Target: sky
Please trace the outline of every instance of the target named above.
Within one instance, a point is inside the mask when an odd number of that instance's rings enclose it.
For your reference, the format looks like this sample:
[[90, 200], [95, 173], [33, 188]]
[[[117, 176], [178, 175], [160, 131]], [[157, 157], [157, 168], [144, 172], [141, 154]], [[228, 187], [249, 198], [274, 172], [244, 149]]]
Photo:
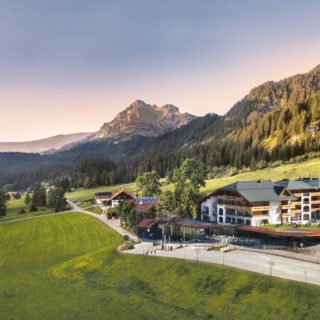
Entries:
[[320, 1], [314, 0], [92, 0], [0, 0], [0, 127], [0, 141], [27, 141], [64, 133], [97, 131], [102, 124], [111, 120], [119, 112], [139, 98], [150, 104], [162, 105], [168, 103], [178, 106], [182, 112], [187, 112], [200, 116], [209, 113], [223, 114], [254, 87], [269, 80], [278, 80], [294, 74], [307, 72], [320, 63]]

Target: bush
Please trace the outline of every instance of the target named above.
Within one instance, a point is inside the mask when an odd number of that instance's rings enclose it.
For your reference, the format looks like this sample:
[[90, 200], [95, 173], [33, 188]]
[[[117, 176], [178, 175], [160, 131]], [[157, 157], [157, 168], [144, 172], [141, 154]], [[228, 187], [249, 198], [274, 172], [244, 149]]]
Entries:
[[27, 212], [23, 209], [25, 208], [20, 208], [18, 211], [19, 214], [24, 214]]
[[38, 208], [34, 205], [32, 204], [30, 208], [30, 212], [34, 212], [38, 211]]
[[124, 235], [123, 237], [124, 241], [129, 241], [130, 239], [128, 235]]
[[125, 244], [121, 247], [121, 251], [131, 250], [134, 249], [134, 243], [130, 242], [132, 241], [129, 241], [125, 242]]

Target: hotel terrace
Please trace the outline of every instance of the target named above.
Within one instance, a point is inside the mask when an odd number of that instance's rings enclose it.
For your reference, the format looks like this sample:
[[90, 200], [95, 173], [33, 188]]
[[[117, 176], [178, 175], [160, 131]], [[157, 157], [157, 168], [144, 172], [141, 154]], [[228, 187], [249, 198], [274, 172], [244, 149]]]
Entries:
[[275, 183], [263, 180], [255, 181], [241, 181], [233, 183], [215, 191], [205, 198], [201, 204], [201, 220], [214, 222], [221, 225], [236, 225], [259, 226], [266, 224], [279, 224], [286, 223], [309, 224], [320, 219], [320, 183], [319, 179], [307, 178], [302, 178], [296, 181], [286, 180], [282, 180]]

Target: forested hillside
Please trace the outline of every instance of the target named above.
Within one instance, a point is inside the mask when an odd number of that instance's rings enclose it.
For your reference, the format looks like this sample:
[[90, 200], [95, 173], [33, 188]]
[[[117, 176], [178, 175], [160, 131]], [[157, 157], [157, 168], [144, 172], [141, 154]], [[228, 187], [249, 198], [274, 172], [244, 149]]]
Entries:
[[[248, 167], [255, 168], [258, 164], [278, 161], [285, 161], [296, 156], [320, 150], [320, 65], [308, 73], [294, 76], [278, 82], [268, 82], [254, 89], [240, 101], [235, 104], [226, 115], [220, 117], [213, 114], [197, 119], [180, 128], [157, 137], [138, 137], [123, 143], [117, 143], [107, 140], [101, 140], [77, 145], [73, 148], [53, 155], [40, 156], [34, 155], [30, 158], [20, 154], [16, 159], [11, 159], [12, 155], [8, 154], [0, 156], [0, 184], [13, 183], [16, 188], [25, 188], [31, 180], [48, 179], [61, 174], [67, 175], [75, 172], [74, 165], [81, 160], [95, 158], [109, 159], [117, 163], [104, 176], [103, 183], [110, 184], [132, 181], [143, 172], [155, 169], [162, 176], [170, 175], [173, 169], [178, 166], [188, 157], [201, 159], [210, 167], [231, 166], [237, 168]], [[90, 177], [95, 184], [96, 179]], [[21, 182], [22, 175], [25, 182]]]

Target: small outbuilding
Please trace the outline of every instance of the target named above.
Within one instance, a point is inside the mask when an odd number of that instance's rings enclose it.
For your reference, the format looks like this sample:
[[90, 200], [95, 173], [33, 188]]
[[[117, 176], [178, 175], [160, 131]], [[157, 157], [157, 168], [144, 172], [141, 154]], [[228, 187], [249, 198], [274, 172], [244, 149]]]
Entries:
[[140, 239], [153, 240], [157, 240], [162, 238], [162, 232], [160, 228], [159, 229], [158, 224], [155, 220], [151, 219], [144, 219], [138, 224], [137, 229], [138, 227], [138, 236]]
[[97, 205], [98, 204], [104, 204], [102, 203], [107, 202], [111, 199], [112, 195], [112, 192], [98, 192], [100, 193], [95, 193], [95, 197]]

